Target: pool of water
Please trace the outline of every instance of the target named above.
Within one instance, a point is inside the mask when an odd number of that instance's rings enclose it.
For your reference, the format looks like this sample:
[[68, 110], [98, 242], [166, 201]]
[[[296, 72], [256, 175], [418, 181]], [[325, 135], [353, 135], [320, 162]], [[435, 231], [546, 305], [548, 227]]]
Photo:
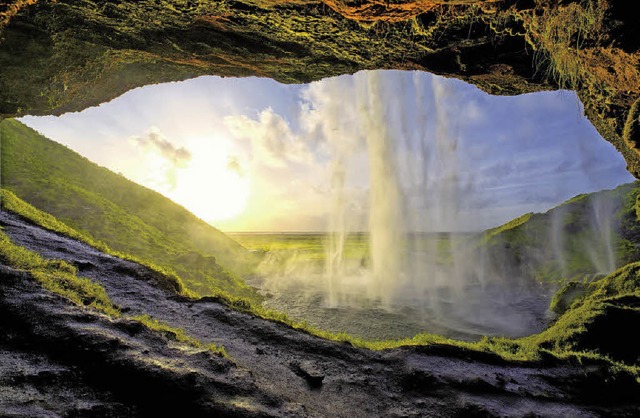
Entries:
[[501, 285], [469, 286], [460, 294], [453, 297], [445, 290], [434, 290], [435, 295], [427, 295], [409, 300], [401, 300], [391, 305], [384, 305], [361, 294], [348, 295], [332, 306], [329, 302], [322, 274], [309, 278], [281, 278], [280, 282], [273, 278], [256, 277], [248, 283], [259, 289], [266, 296], [265, 307], [285, 312], [292, 318], [332, 332], [341, 332], [371, 340], [408, 338], [420, 333], [431, 333], [464, 340], [476, 340], [485, 335], [516, 337], [530, 335], [542, 331], [550, 318], [548, 306], [554, 291], [553, 287], [537, 284], [528, 286], [508, 287]]
[[233, 237], [246, 247], [263, 253], [263, 261], [256, 276], [247, 281], [265, 296], [265, 307], [285, 312], [292, 318], [331, 332], [343, 332], [369, 340], [396, 339], [409, 338], [421, 333], [430, 333], [463, 340], [476, 340], [484, 336], [520, 337], [540, 332], [552, 317], [547, 308], [557, 286], [543, 284], [508, 273], [495, 273], [502, 269], [484, 270], [478, 276], [478, 267], [481, 263], [474, 251], [458, 253], [458, 268], [452, 268], [453, 259], [452, 242], [458, 240], [473, 244], [473, 236], [437, 234], [420, 236], [422, 246], [405, 256], [406, 264], [414, 268], [404, 268], [401, 277], [372, 278], [367, 235], [351, 235], [344, 244], [345, 259], [340, 274], [328, 277], [325, 264], [327, 236], [322, 234], [240, 234]]

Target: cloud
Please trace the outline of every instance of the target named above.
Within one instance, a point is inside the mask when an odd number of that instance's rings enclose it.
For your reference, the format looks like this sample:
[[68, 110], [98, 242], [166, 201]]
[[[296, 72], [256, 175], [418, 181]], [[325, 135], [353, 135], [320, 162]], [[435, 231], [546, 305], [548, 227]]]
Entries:
[[238, 115], [228, 116], [223, 119], [223, 123], [236, 139], [249, 139], [253, 147], [254, 157], [260, 162], [269, 166], [283, 168], [292, 163], [309, 163], [313, 161], [313, 155], [304, 139], [300, 136], [293, 132], [289, 124], [283, 117], [276, 113], [270, 107], [262, 110], [258, 115], [257, 120], [244, 115]]
[[191, 160], [192, 156], [190, 151], [183, 147], [178, 147], [175, 145], [162, 134], [158, 128], [152, 127], [147, 132], [145, 136], [132, 136], [131, 139], [134, 143], [145, 149], [153, 149], [157, 151], [167, 160], [177, 167], [184, 167]]
[[236, 173], [239, 177], [244, 177], [245, 173], [245, 172], [243, 168], [240, 164], [238, 156], [229, 156], [227, 160], [226, 168], [231, 171]]
[[[137, 164], [144, 166], [144, 175], [137, 178], [140, 182], [148, 187], [158, 190], [164, 193], [173, 191], [177, 188], [178, 171], [187, 167], [192, 158], [191, 152], [185, 148], [177, 146], [166, 137], [162, 133], [157, 127], [150, 127], [144, 136], [131, 136], [130, 141], [144, 152], [142, 158], [144, 159]], [[157, 156], [161, 157], [159, 160]]]

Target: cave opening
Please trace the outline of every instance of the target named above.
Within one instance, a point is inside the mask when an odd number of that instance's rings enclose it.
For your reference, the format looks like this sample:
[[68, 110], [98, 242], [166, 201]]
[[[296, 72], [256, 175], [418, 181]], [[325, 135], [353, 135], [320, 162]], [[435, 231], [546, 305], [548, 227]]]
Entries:
[[[578, 97], [571, 91], [543, 92], [511, 97], [491, 96], [464, 82], [420, 72], [366, 71], [302, 85], [283, 85], [269, 79], [202, 77], [182, 82], [142, 87], [101, 106], [56, 117], [23, 117], [20, 121], [102, 166], [173, 200], [250, 250], [249, 268], [239, 267], [242, 278], [258, 289], [264, 306], [285, 312], [292, 318], [332, 332], [344, 332], [366, 339], [398, 339], [424, 332], [463, 339], [476, 339], [483, 335], [523, 336], [541, 331], [550, 319], [549, 306], [553, 293], [567, 281], [590, 281], [632, 260], [635, 246], [629, 245], [629, 197], [636, 192], [622, 156], [600, 136], [584, 116]], [[26, 182], [4, 175], [2, 185], [19, 193]], [[209, 292], [192, 278], [185, 282], [201, 295]], [[192, 266], [202, 260], [183, 256], [182, 261]], [[217, 264], [233, 272], [234, 268], [219, 257]], [[203, 258], [218, 255], [198, 249]]]

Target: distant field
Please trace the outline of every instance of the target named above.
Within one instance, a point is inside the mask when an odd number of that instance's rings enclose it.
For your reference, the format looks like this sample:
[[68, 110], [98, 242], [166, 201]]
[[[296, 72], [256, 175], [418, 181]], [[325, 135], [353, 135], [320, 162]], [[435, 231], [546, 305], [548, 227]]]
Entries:
[[[330, 238], [328, 234], [320, 233], [242, 233], [226, 233], [232, 238], [247, 249], [263, 252], [280, 253], [291, 256], [295, 255], [302, 260], [324, 262], [326, 255], [326, 244]], [[357, 259], [368, 258], [369, 245], [368, 242], [368, 234], [350, 234], [345, 243], [345, 257], [348, 259]]]
[[[233, 232], [226, 234], [246, 248], [252, 250], [263, 252], [277, 253], [286, 258], [295, 255], [299, 260], [323, 262], [326, 258], [327, 244], [330, 238], [329, 234], [323, 233], [292, 233], [272, 232], [264, 233], [242, 232]], [[369, 262], [369, 233], [354, 233], [347, 236], [344, 246], [344, 256], [346, 260], [361, 260], [365, 262]], [[437, 248], [440, 256], [446, 257], [449, 252], [451, 238], [450, 234], [419, 234], [421, 244], [437, 240]], [[458, 237], [473, 237], [469, 234], [459, 234]], [[418, 241], [413, 240], [414, 244]]]

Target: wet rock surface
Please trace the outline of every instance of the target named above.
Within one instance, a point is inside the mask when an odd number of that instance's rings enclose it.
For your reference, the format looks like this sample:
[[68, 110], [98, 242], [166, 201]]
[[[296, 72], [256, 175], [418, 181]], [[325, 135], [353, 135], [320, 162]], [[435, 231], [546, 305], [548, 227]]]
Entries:
[[26, 274], [3, 266], [0, 274], [0, 415], [145, 416], [170, 413], [182, 416], [363, 416], [629, 416], [640, 413], [640, 403], [636, 383], [611, 379], [604, 363], [572, 364], [551, 359], [536, 364], [507, 362], [491, 354], [471, 352], [448, 346], [411, 347], [374, 352], [314, 337], [284, 325], [234, 311], [209, 298], [196, 301], [183, 299], [155, 286], [155, 275], [140, 265], [108, 256], [86, 245], [31, 225], [8, 212], [0, 212], [0, 224], [13, 241], [47, 257], [64, 259], [81, 268], [81, 273], [104, 286], [111, 299], [129, 315], [147, 314], [185, 331], [202, 341], [224, 346], [233, 361], [171, 341], [126, 318], [115, 320], [73, 304], [44, 290]]
[[109, 416], [132, 416], [138, 412], [135, 407], [115, 401], [113, 393], [91, 386], [82, 372], [74, 367], [67, 366], [37, 352], [32, 352], [26, 347], [7, 340], [7, 335], [3, 335], [3, 340], [0, 346], [0, 411], [3, 416]]
[[305, 379], [310, 387], [316, 389], [321, 387], [325, 376], [323, 372], [311, 361], [304, 361], [300, 362], [296, 361], [290, 364], [292, 370], [299, 376]]

